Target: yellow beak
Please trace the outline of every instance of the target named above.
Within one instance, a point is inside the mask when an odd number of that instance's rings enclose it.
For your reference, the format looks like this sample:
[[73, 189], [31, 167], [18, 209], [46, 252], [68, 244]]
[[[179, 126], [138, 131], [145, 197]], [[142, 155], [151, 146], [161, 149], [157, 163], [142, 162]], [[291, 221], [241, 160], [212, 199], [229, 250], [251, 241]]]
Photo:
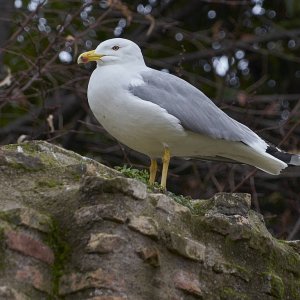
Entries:
[[85, 52], [80, 55], [77, 60], [77, 62], [78, 64], [83, 63], [87, 63], [91, 61], [97, 61], [103, 57], [104, 55], [99, 54], [95, 53], [95, 50], [93, 50], [91, 51]]

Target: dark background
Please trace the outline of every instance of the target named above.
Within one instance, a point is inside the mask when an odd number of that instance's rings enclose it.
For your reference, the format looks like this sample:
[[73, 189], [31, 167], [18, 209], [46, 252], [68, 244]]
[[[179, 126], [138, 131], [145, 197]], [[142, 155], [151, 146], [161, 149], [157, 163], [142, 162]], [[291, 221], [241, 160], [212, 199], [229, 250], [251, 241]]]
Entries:
[[[44, 139], [93, 158], [111, 167], [126, 165], [144, 169], [149, 163], [148, 158], [121, 145], [104, 131], [95, 120], [88, 107], [86, 96], [88, 79], [95, 65], [91, 63], [85, 66], [75, 64], [80, 52], [94, 49], [100, 41], [114, 37], [125, 37], [138, 43], [142, 49], [147, 65], [157, 69], [164, 69], [185, 79], [203, 91], [220, 107], [230, 115], [248, 126], [271, 143], [291, 152], [300, 153], [300, 1], [294, 0], [253, 1], [243, 0], [190, 0], [109, 1], [11, 0], [0, 0], [0, 143], [5, 144], [34, 139]], [[279, 176], [272, 176], [248, 166], [210, 162], [188, 161], [172, 159], [168, 181], [168, 189], [174, 193], [188, 195], [194, 198], [207, 198], [218, 192], [246, 192], [252, 194], [254, 209], [262, 213], [270, 230], [281, 239], [294, 239], [300, 237], [300, 167], [289, 168]]]

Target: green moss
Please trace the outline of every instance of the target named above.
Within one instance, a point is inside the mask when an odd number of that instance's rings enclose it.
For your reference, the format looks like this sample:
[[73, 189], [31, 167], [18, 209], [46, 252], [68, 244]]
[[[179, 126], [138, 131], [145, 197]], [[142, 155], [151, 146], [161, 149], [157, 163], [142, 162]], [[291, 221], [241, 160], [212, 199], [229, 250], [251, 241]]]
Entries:
[[24, 142], [26, 143], [18, 144], [10, 144], [3, 146], [3, 149], [11, 151], [17, 151], [18, 146], [22, 147], [23, 151], [30, 154], [34, 154], [39, 150], [37, 145], [31, 142], [30, 143]]
[[55, 158], [51, 157], [50, 157], [49, 153], [37, 152], [35, 155], [39, 154], [38, 155], [38, 156], [44, 165], [48, 167], [55, 167], [53, 168], [58, 167], [62, 168], [65, 166], [60, 165]]
[[263, 278], [267, 283], [269, 285], [268, 290], [269, 288], [268, 293], [278, 299], [284, 299], [284, 294], [285, 290], [284, 288], [284, 284], [281, 278], [277, 274], [270, 272], [263, 272], [262, 274]]
[[170, 197], [176, 202], [184, 206], [188, 207], [191, 211], [193, 213], [195, 213], [195, 209], [193, 203], [193, 199], [191, 197], [187, 197], [182, 195], [175, 195], [174, 193], [168, 192], [168, 196]]
[[249, 271], [245, 268], [240, 265], [232, 264], [232, 266], [236, 271], [236, 273], [235, 273], [237, 277], [239, 277], [247, 282], [249, 282], [251, 277], [251, 272]]
[[197, 215], [204, 215], [208, 210], [212, 209], [213, 205], [213, 201], [207, 200], [195, 200], [193, 204], [194, 209]]
[[229, 274], [236, 277], [240, 278], [246, 282], [248, 282], [250, 281], [251, 273], [245, 268], [239, 265], [233, 263], [225, 262], [220, 262], [222, 263], [217, 263], [213, 266], [213, 270], [217, 273], [222, 273]]
[[291, 272], [297, 277], [299, 278], [300, 276], [300, 256], [299, 254], [294, 252], [295, 251], [289, 251], [285, 256], [283, 262], [286, 269]]
[[14, 151], [16, 150], [18, 145], [16, 144], [9, 144], [5, 145], [1, 146], [1, 147], [3, 150]]
[[229, 258], [233, 256], [233, 249], [235, 249], [237, 244], [235, 240], [234, 242], [230, 237], [230, 236], [227, 235], [225, 238], [224, 243], [224, 252], [225, 258]]
[[65, 266], [70, 256], [71, 249], [69, 245], [65, 240], [64, 236], [58, 224], [53, 220], [51, 226], [51, 230], [48, 234], [46, 242], [53, 251], [55, 258], [54, 263], [51, 270], [52, 274], [52, 294], [47, 298], [53, 300], [58, 298], [59, 284], [60, 277], [64, 274]]
[[62, 184], [62, 183], [54, 179], [50, 178], [46, 180], [41, 180], [37, 181], [37, 185], [38, 187], [42, 187], [43, 189], [43, 187], [52, 188], [57, 186], [61, 186]]
[[[10, 216], [10, 214], [6, 212], [8, 211], [0, 211], [0, 219], [6, 221], [6, 222], [10, 222], [10, 218], [11, 220]], [[1, 230], [1, 226], [0, 228]]]
[[10, 168], [29, 172], [37, 171], [41, 170], [45, 167], [39, 157], [31, 156], [29, 156], [23, 153], [20, 153], [11, 151], [6, 153], [6, 164], [8, 164]]
[[221, 292], [220, 294], [220, 298], [223, 300], [246, 300], [250, 299], [246, 294], [242, 293], [239, 292], [234, 290], [234, 289], [229, 287], [225, 287]]
[[72, 174], [71, 172], [72, 178], [74, 181], [78, 181], [79, 182], [82, 178], [82, 174], [74, 172]]
[[292, 283], [291, 287], [290, 288], [290, 293], [293, 300], [299, 300], [300, 298], [300, 281], [293, 280]]
[[[13, 161], [9, 162], [12, 167], [29, 171], [38, 170], [44, 169], [45, 165], [52, 167], [57, 167], [59, 166], [55, 158], [50, 155], [46, 152], [42, 152], [39, 146], [39, 143], [23, 143], [19, 145], [17, 144], [6, 145], [2, 148], [12, 152]], [[18, 154], [18, 146], [22, 148], [23, 152]]]
[[4, 230], [1, 226], [0, 229], [0, 271], [4, 270], [5, 266], [5, 243]]
[[25, 164], [21, 162], [15, 161], [10, 161], [9, 164], [10, 167], [17, 170], [28, 171], [33, 171], [33, 169], [29, 167]]
[[15, 230], [16, 226], [20, 223], [20, 218], [19, 214], [13, 212], [13, 210], [10, 210], [6, 211], [1, 211], [0, 214], [0, 220], [4, 221], [7, 225], [5, 225], [2, 227], [0, 227], [0, 230], [6, 227], [7, 228], [14, 228]]

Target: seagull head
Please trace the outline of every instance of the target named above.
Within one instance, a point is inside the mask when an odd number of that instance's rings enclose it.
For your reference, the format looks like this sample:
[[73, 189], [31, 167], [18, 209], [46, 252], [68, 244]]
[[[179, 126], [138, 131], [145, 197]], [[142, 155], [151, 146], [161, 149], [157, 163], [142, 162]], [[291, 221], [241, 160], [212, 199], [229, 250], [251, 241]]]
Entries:
[[110, 39], [100, 43], [96, 49], [91, 51], [85, 52], [80, 55], [77, 60], [78, 64], [83, 63], [87, 63], [91, 61], [96, 61], [99, 66], [103, 65], [112, 64], [140, 63], [144, 64], [143, 54], [142, 56], [141, 50], [138, 45], [131, 41], [126, 39], [120, 38], [113, 38], [115, 39]]

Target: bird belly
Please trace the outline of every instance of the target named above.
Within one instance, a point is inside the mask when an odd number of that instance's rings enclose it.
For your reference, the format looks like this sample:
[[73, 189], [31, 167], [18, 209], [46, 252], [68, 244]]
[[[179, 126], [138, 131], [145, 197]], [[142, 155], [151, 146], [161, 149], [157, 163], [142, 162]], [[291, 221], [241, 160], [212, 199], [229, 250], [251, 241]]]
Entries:
[[129, 92], [124, 94], [124, 90], [119, 96], [115, 91], [103, 93], [101, 99], [94, 97], [92, 92], [89, 95], [89, 104], [96, 118], [105, 129], [114, 137], [122, 143], [135, 150], [151, 157], [161, 157], [164, 147], [168, 147], [169, 144], [174, 144], [175, 140], [182, 136], [187, 135], [180, 124], [178, 119], [169, 114], [159, 106], [148, 101], [144, 101], [130, 94]]
[[197, 157], [213, 157], [219, 155], [220, 152], [222, 152], [222, 144], [223, 140], [219, 139], [215, 139], [211, 137], [189, 131], [186, 131], [186, 137], [179, 137], [171, 143], [169, 145], [170, 150], [172, 156], [184, 157], [188, 158]]

